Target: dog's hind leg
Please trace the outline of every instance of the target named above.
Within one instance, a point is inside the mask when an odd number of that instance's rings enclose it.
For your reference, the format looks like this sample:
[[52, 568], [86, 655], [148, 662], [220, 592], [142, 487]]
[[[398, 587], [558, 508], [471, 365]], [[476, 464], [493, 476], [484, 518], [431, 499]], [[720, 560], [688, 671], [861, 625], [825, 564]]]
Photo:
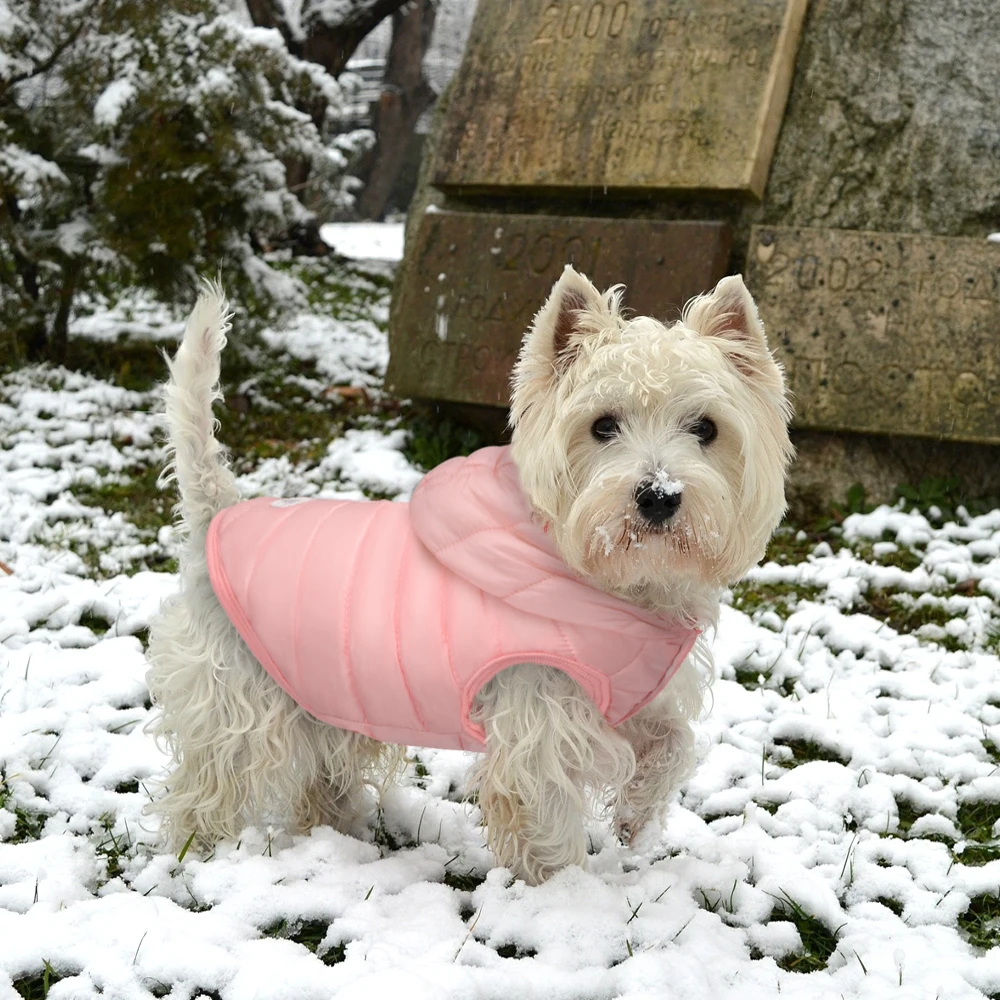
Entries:
[[160, 713], [148, 728], [170, 748], [176, 768], [159, 783], [164, 791], [149, 807], [163, 818], [168, 841], [178, 848], [192, 835], [201, 846], [237, 838], [248, 822], [271, 822], [293, 833], [328, 823], [345, 832], [365, 809], [365, 786], [376, 772], [382, 745], [366, 737], [322, 723], [306, 713], [263, 670], [221, 609], [206, 577], [181, 596], [170, 600], [151, 629], [147, 681]]
[[274, 692], [264, 692], [262, 685], [251, 682], [254, 675], [266, 676], [220, 608], [206, 579], [191, 582], [182, 594], [168, 600], [150, 628], [147, 681], [154, 704], [160, 710], [147, 729], [172, 753], [173, 771], [155, 783], [160, 788], [148, 810], [162, 817], [164, 838], [176, 849], [193, 836], [198, 845], [207, 846], [224, 839], [236, 839], [252, 816], [253, 742], [259, 739], [267, 704], [260, 700], [262, 694], [286, 697], [273, 683]]
[[535, 885], [566, 865], [584, 863], [586, 855], [584, 820], [589, 812], [593, 791], [627, 783], [635, 764], [630, 746], [610, 726], [576, 682], [560, 670], [523, 663], [503, 671], [486, 684], [477, 696], [472, 717], [486, 732], [486, 755], [473, 772], [471, 784], [476, 793], [488, 834], [488, 843], [500, 863]]
[[288, 789], [290, 796], [287, 806], [289, 823], [302, 831], [325, 823], [345, 833], [350, 833], [357, 822], [373, 811], [373, 804], [365, 787], [382, 784], [391, 778], [395, 769], [404, 759], [400, 748], [384, 744], [363, 735], [326, 724], [300, 710], [300, 717], [291, 722], [294, 730], [290, 735], [301, 751], [297, 763], [304, 780]]

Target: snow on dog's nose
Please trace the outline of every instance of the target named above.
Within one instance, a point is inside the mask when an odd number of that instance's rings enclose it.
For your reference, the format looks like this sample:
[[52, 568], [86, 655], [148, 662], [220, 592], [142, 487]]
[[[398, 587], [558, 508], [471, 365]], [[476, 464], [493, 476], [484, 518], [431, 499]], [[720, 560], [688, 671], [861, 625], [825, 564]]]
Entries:
[[651, 525], [659, 526], [671, 519], [680, 507], [683, 493], [681, 485], [673, 482], [665, 483], [658, 479], [649, 478], [641, 481], [636, 487], [634, 495], [636, 505], [642, 518]]

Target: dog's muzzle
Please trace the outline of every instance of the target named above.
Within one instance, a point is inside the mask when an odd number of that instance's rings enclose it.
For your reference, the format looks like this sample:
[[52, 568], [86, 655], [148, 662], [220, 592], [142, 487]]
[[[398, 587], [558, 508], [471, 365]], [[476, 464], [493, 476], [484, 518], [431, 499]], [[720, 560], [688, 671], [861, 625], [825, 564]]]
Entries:
[[672, 518], [679, 508], [682, 500], [682, 491], [678, 489], [673, 491], [664, 490], [652, 478], [640, 482], [635, 488], [634, 499], [640, 515], [645, 521], [652, 525], [658, 526], [662, 525]]

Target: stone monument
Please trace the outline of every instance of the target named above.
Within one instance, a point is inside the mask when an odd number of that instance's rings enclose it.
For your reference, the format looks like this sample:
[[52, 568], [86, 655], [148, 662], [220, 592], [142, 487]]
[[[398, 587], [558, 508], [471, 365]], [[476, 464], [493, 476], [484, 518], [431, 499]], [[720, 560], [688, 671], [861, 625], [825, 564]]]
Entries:
[[[393, 298], [388, 383], [403, 394], [497, 407], [506, 400], [506, 374], [526, 325], [562, 264], [572, 260], [600, 284], [628, 283], [627, 305], [669, 320], [686, 297], [712, 285], [722, 273], [744, 272], [795, 396], [797, 460], [790, 493], [799, 507], [826, 507], [859, 480], [873, 498], [890, 499], [898, 483], [956, 474], [969, 494], [1000, 493], [1000, 418], [1000, 249], [985, 238], [1000, 227], [1000, 110], [1000, 41], [993, 0], [633, 0], [588, 3], [515, 0], [480, 4], [462, 67], [443, 103], [407, 229], [407, 251]], [[601, 249], [596, 261], [586, 255], [597, 238]]]
[[481, 3], [477, 10], [465, 56], [442, 111], [434, 158], [427, 165], [432, 181], [410, 213], [405, 262], [392, 312], [390, 383], [398, 392], [457, 402], [506, 407], [510, 371], [523, 335], [565, 263], [573, 263], [602, 287], [624, 282], [628, 308], [665, 319], [676, 318], [687, 299], [710, 288], [728, 271], [731, 225], [711, 211], [682, 220], [662, 217], [658, 201], [695, 188], [741, 198], [761, 195], [787, 95], [806, 0], [594, 0], [588, 3], [526, 0], [518, 3]]

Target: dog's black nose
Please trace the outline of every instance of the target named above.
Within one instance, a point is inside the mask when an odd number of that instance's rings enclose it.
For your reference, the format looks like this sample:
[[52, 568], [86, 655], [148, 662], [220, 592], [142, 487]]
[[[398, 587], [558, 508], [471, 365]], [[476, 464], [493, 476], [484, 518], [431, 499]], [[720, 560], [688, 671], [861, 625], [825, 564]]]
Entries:
[[637, 485], [634, 496], [639, 512], [643, 519], [653, 525], [662, 525], [674, 515], [680, 506], [682, 498], [682, 491], [679, 484], [662, 484], [652, 479], [646, 479]]

